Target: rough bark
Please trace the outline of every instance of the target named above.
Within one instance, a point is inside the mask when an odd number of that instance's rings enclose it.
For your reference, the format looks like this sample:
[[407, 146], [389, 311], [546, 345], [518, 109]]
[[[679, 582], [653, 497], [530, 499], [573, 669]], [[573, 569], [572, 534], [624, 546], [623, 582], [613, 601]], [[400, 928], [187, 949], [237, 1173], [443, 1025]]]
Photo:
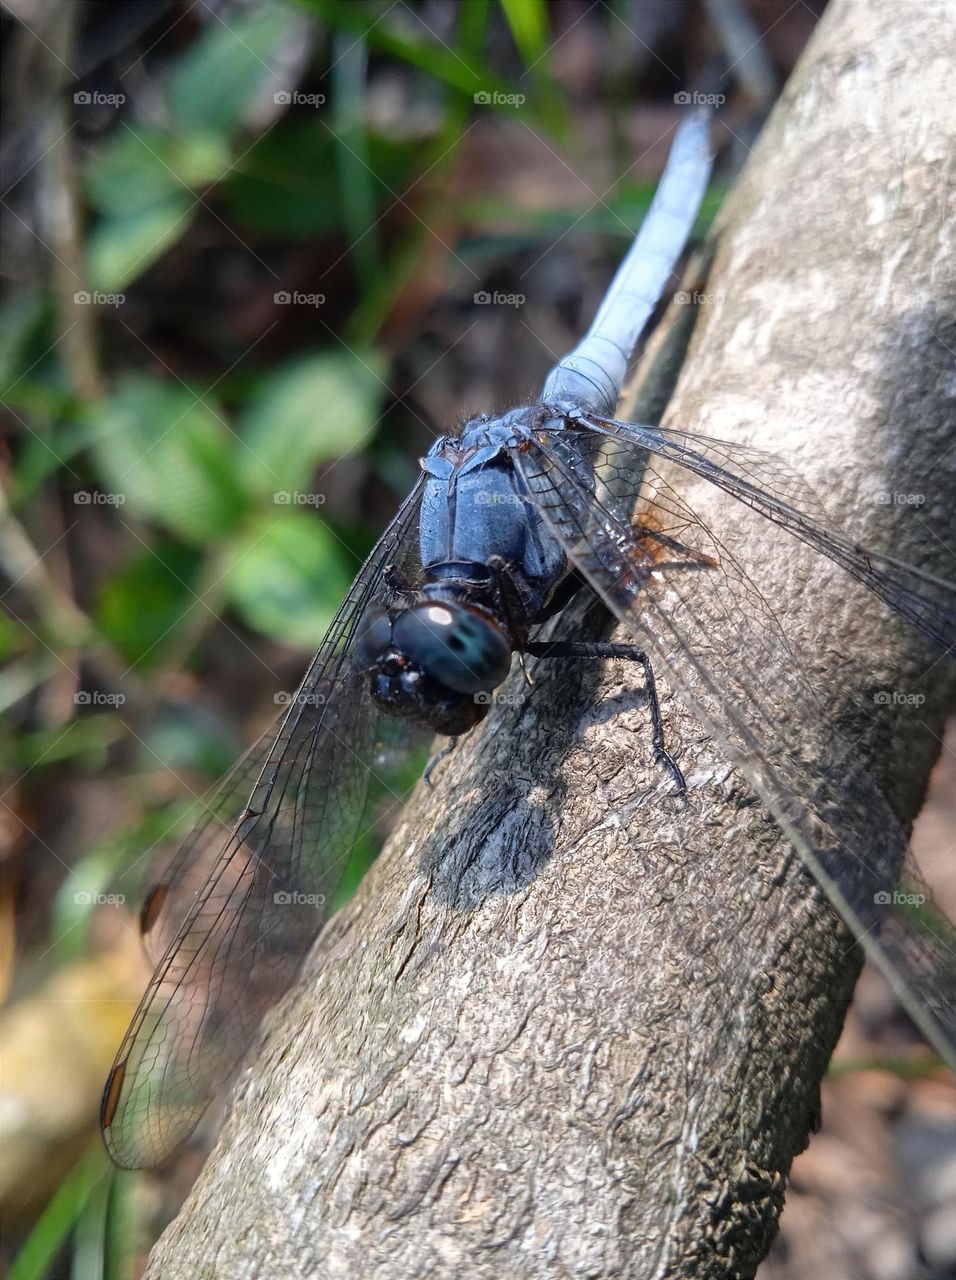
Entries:
[[[822, 1076], [855, 982], [860, 956], [740, 782], [661, 680], [667, 727], [691, 786], [683, 806], [653, 762], [639, 679], [615, 663], [541, 674], [531, 699], [496, 705], [486, 723], [412, 799], [375, 868], [318, 942], [301, 981], [270, 1024], [261, 1055], [239, 1089], [224, 1133], [183, 1211], [156, 1249], [148, 1274], [158, 1277], [554, 1277], [751, 1276], [773, 1237], [790, 1161], [808, 1140]], [[956, 142], [951, 104], [952, 32], [946, 1], [834, 0], [722, 215], [718, 248], [691, 351], [666, 421], [718, 437], [750, 440], [783, 454], [815, 481], [852, 535], [943, 575], [956, 531], [952, 500], [953, 436], [952, 197]], [[862, 750], [908, 824], [924, 792], [951, 686], [929, 645], [841, 577], [770, 530], [758, 549], [763, 585], [797, 643], [814, 654], [814, 681], [836, 720], [877, 686], [923, 692], [925, 705], [882, 707], [884, 732]], [[722, 530], [738, 519], [730, 501], [697, 487], [691, 505]], [[881, 502], [884, 492], [926, 494], [922, 507]]]

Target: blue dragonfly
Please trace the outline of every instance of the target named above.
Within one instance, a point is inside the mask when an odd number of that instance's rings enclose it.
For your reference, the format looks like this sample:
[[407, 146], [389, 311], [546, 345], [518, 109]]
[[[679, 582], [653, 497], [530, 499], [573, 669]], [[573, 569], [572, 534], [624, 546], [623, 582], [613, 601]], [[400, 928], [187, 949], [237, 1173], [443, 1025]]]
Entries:
[[[455, 739], [480, 723], [516, 660], [623, 660], [641, 664], [651, 716], [653, 748], [669, 785], [682, 792], [685, 780], [667, 746], [653, 675], [656, 667], [751, 786], [935, 1048], [952, 1063], [956, 1033], [953, 930], [937, 919], [929, 930], [859, 873], [866, 855], [821, 841], [816, 795], [835, 739], [828, 731], [813, 760], [813, 723], [823, 721], [809, 682], [757, 585], [676, 491], [680, 476], [702, 479], [831, 560], [950, 655], [956, 653], [956, 593], [952, 587], [850, 539], [829, 520], [811, 487], [777, 458], [754, 448], [613, 417], [630, 360], [688, 240], [710, 175], [708, 123], [702, 114], [683, 120], [649, 213], [582, 342], [549, 373], [538, 403], [469, 420], [458, 434], [439, 438], [423, 460], [418, 481], [358, 574], [280, 724], [242, 759], [215, 793], [142, 909], [140, 928], [156, 969], [123, 1041], [104, 1090], [100, 1123], [108, 1152], [121, 1167], [154, 1166], [187, 1137], [253, 1043], [263, 1013], [288, 989], [317, 934], [359, 829], [385, 724], [392, 721]], [[587, 591], [604, 601], [633, 641], [616, 644], [542, 638], [542, 628]], [[734, 641], [700, 652], [691, 639], [699, 617], [717, 619]], [[784, 690], [792, 710], [787, 726], [771, 722], [764, 708]], [[875, 786], [871, 807], [891, 830], [896, 822]], [[797, 727], [805, 729], [799, 753], [792, 748]]]

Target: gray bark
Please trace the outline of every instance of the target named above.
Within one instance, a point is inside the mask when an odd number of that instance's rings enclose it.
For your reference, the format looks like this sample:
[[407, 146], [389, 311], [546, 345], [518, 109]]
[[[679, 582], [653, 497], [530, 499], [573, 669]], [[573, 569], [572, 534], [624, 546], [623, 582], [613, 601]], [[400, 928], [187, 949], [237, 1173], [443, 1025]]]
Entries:
[[[237, 1095], [224, 1133], [181, 1214], [152, 1255], [151, 1277], [330, 1277], [750, 1277], [774, 1235], [791, 1160], [807, 1142], [823, 1074], [857, 976], [860, 955], [758, 806], [660, 677], [668, 734], [691, 784], [683, 806], [653, 761], [638, 676], [612, 664], [540, 672], [532, 698], [499, 706], [439, 772], [433, 790], [419, 787], [358, 895], [327, 927]], [[722, 215], [717, 253], [687, 364], [666, 419], [672, 425], [775, 449], [804, 471], [853, 535], [940, 574], [956, 534], [953, 506], [953, 193], [952, 28], [946, 0], [833, 0]], [[858, 750], [881, 778], [904, 825], [918, 810], [952, 688], [926, 642], [843, 578], [769, 529], [751, 556], [794, 641], [814, 655], [813, 679], [836, 722], [877, 687], [921, 691], [925, 705], [881, 707], [883, 733]], [[736, 504], [695, 487], [691, 504], [719, 529], [733, 530]], [[925, 494], [921, 508], [880, 501], [883, 492]]]

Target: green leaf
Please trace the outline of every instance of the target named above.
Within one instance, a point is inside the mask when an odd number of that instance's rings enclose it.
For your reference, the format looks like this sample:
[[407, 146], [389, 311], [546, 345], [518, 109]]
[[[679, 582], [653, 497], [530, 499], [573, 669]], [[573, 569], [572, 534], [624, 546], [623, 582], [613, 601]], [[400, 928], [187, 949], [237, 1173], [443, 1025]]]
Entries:
[[193, 608], [200, 608], [191, 589], [195, 585], [197, 560], [193, 552], [174, 543], [142, 552], [110, 579], [99, 594], [94, 615], [99, 630], [131, 665], [147, 671], [161, 662], [168, 646], [178, 635], [178, 626]]
[[358, 559], [348, 562], [342, 545], [319, 519], [298, 510], [260, 516], [232, 547], [232, 563], [225, 576], [226, 594], [249, 627], [301, 647], [317, 648], [358, 567]]
[[96, 208], [108, 213], [126, 213], [134, 209], [148, 208], [172, 195], [182, 194], [184, 188], [200, 188], [218, 180], [227, 170], [231, 162], [230, 150], [225, 140], [218, 135], [193, 131], [176, 137], [154, 128], [126, 126], [112, 135], [86, 168], [85, 188], [88, 199]]
[[66, 761], [94, 772], [106, 769], [108, 750], [119, 741], [128, 742], [129, 730], [115, 713], [98, 714], [86, 714], [71, 721], [65, 728], [60, 725], [34, 732], [0, 735], [0, 766], [22, 773], [36, 769], [49, 770]]
[[501, 5], [516, 45], [527, 66], [539, 61], [547, 49], [547, 12], [542, 0], [501, 0]]
[[[62, 468], [67, 469], [66, 484], [75, 484], [77, 472], [69, 465], [76, 456], [87, 448], [94, 434], [92, 424], [84, 418], [71, 416], [78, 413], [75, 399], [65, 396], [57, 399], [51, 394], [47, 402], [35, 403], [29, 406], [33, 419], [31, 432], [22, 439], [18, 452], [14, 481], [10, 493], [11, 506], [19, 506], [28, 501], [44, 481]], [[19, 389], [28, 388], [30, 384], [22, 382]]]
[[421, 69], [436, 79], [469, 96], [482, 92], [503, 97], [507, 95], [507, 86], [500, 80], [491, 76], [483, 64], [477, 69], [440, 44], [400, 35], [384, 21], [388, 12], [355, 4], [350, 0], [297, 0], [307, 9], [316, 13], [335, 29], [349, 32], [364, 39], [369, 45]]
[[254, 227], [276, 235], [297, 237], [328, 234], [341, 224], [340, 202], [335, 183], [329, 177], [332, 135], [320, 120], [290, 118], [283, 121], [256, 142], [243, 158], [241, 165], [232, 171], [223, 186], [222, 197], [234, 217]]
[[93, 451], [99, 474], [119, 510], [155, 520], [188, 541], [201, 544], [231, 531], [243, 513], [245, 501], [235, 477], [227, 430], [212, 409], [183, 387], [172, 386], [142, 374], [126, 377], [109, 397], [94, 411], [99, 429]]
[[241, 127], [247, 114], [264, 97], [271, 104], [274, 93], [289, 92], [292, 86], [279, 79], [280, 54], [294, 43], [308, 38], [301, 16], [285, 4], [267, 4], [245, 14], [230, 8], [226, 18], [211, 20], [204, 32], [178, 59], [168, 84], [167, 99], [175, 128], [185, 132], [200, 130], [231, 132]]
[[88, 239], [87, 258], [87, 272], [91, 289], [108, 293], [121, 291], [141, 274], [184, 234], [196, 214], [196, 202], [189, 192], [180, 189], [149, 205], [103, 216], [95, 225]]
[[0, 614], [0, 660], [7, 661], [26, 647], [28, 633], [17, 624], [14, 619], [5, 612]]
[[336, 230], [342, 220], [336, 197], [329, 187], [326, 175], [318, 169], [314, 172], [303, 172], [299, 189], [294, 189], [280, 181], [245, 173], [233, 173], [224, 188], [223, 197], [229, 212], [234, 219], [250, 228], [280, 239], [297, 239], [327, 235]]
[[[0, 307], [0, 387], [6, 388], [23, 374], [30, 363], [28, 353], [42, 331], [50, 312], [48, 294], [38, 289], [28, 289], [19, 293], [17, 297], [6, 300]], [[41, 348], [35, 352], [34, 358], [42, 353]]]
[[[383, 389], [381, 358], [370, 352], [361, 358], [344, 351], [315, 355], [288, 365], [263, 378], [244, 413], [238, 428], [245, 446], [240, 464], [245, 485], [251, 492], [289, 502], [310, 483], [315, 466], [321, 460], [342, 455], [360, 446], [368, 437], [375, 423]], [[285, 499], [274, 495], [286, 493]]]

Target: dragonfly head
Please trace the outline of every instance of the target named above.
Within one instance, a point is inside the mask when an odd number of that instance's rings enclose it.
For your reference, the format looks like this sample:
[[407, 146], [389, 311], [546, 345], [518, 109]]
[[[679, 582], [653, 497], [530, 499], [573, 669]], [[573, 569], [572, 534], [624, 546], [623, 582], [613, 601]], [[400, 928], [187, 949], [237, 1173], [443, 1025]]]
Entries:
[[502, 682], [510, 670], [512, 650], [504, 631], [482, 612], [456, 602], [441, 601], [382, 611], [365, 617], [356, 641], [356, 655], [368, 678], [372, 700], [386, 713], [411, 719], [436, 732], [452, 736], [465, 733], [484, 717], [490, 704], [489, 692]]

